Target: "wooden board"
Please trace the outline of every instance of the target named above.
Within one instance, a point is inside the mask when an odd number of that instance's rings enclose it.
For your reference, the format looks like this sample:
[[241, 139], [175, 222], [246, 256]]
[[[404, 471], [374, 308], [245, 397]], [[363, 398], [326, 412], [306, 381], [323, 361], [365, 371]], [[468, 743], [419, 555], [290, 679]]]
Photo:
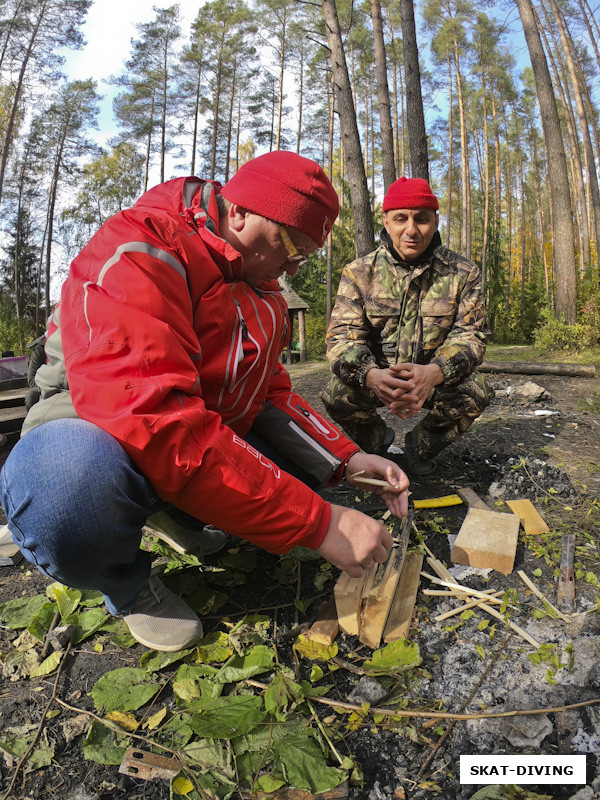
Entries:
[[463, 500], [467, 504], [468, 508], [477, 508], [490, 511], [492, 510], [486, 504], [476, 493], [474, 490], [468, 487], [462, 487], [457, 489], [457, 493]]
[[3, 391], [0, 391], [0, 408], [7, 408], [24, 406], [24, 402], [28, 389], [24, 388], [16, 388]]
[[413, 517], [412, 508], [402, 522], [397, 523], [400, 527], [399, 533], [395, 537], [395, 544], [390, 553], [384, 569], [378, 569], [363, 610], [359, 636], [361, 642], [375, 650], [379, 646], [399, 581], [408, 543]]
[[311, 640], [327, 646], [332, 644], [338, 634], [339, 628], [338, 619], [336, 611], [335, 597], [331, 597], [319, 611], [319, 617], [307, 632], [306, 637]]
[[409, 631], [420, 581], [420, 573], [422, 568], [423, 556], [418, 550], [407, 554], [403, 563], [399, 582], [384, 631], [383, 638], [386, 643], [406, 637]]
[[531, 501], [527, 499], [519, 499], [517, 500], [506, 500], [507, 504], [511, 509], [514, 514], [518, 516], [526, 534], [533, 535], [541, 534], [549, 531], [549, 528]]
[[342, 572], [335, 585], [334, 590], [334, 595], [336, 606], [338, 622], [342, 631], [351, 635], [358, 635], [359, 633], [363, 586], [367, 572], [358, 578], [353, 578], [345, 572]]
[[520, 521], [516, 515], [476, 509], [469, 509], [454, 544], [451, 557], [454, 563], [481, 568], [492, 568], [505, 574], [511, 573], [514, 565]]

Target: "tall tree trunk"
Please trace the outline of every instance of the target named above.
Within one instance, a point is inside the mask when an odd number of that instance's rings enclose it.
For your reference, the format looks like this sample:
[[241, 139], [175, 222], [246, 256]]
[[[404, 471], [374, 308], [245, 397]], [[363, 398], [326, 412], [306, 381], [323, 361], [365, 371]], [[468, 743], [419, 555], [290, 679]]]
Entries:
[[9, 153], [11, 147], [15, 124], [26, 72], [43, 18], [47, 6], [48, 0], [44, 0], [38, 10], [38, 15], [29, 39], [27, 48], [22, 61], [14, 92], [12, 103], [6, 126], [4, 138], [2, 145], [2, 156], [0, 162], [0, 206], [2, 198], [4, 179], [5, 177]]
[[280, 73], [279, 80], [278, 103], [277, 126], [275, 149], [279, 151], [281, 143], [281, 135], [284, 95], [285, 50], [286, 42], [287, 10], [287, 6], [284, 6], [281, 40], [280, 59]]
[[[326, 320], [328, 325], [330, 320], [333, 304], [333, 242], [332, 231], [330, 231], [327, 238], [326, 248]], [[335, 99], [333, 81], [333, 75], [332, 77], [331, 91], [328, 87], [329, 103], [328, 138], [328, 176], [331, 181], [333, 180], [333, 158], [334, 136], [335, 114]]]
[[237, 55], [234, 55], [233, 66], [233, 72], [231, 84], [231, 88], [229, 110], [227, 134], [226, 157], [225, 177], [224, 179], [226, 183], [229, 179], [231, 152], [231, 144], [233, 132], [233, 113], [235, 97], [236, 85], [237, 59]]
[[370, 201], [360, 140], [347, 65], [341, 35], [335, 0], [322, 0], [323, 11], [329, 47], [340, 121], [341, 137], [346, 157], [350, 195], [353, 210], [357, 256], [363, 256], [375, 249], [375, 242], [372, 218], [370, 211]]
[[371, 14], [373, 26], [377, 88], [382, 150], [382, 167], [385, 192], [396, 179], [396, 171], [394, 155], [394, 144], [391, 115], [386, 56], [383, 29], [380, 0], [371, 0]]
[[446, 245], [450, 249], [450, 236], [452, 212], [453, 174], [453, 98], [452, 63], [449, 55], [447, 60], [448, 68], [448, 89], [449, 93], [448, 114], [448, 128], [449, 132], [448, 141], [448, 187]]
[[461, 193], [462, 203], [461, 246], [461, 251], [468, 259], [471, 255], [471, 218], [470, 195], [470, 177], [468, 143], [468, 132], [466, 122], [466, 115], [462, 84], [462, 77], [460, 66], [458, 43], [455, 38], [453, 48], [457, 90], [457, 98], [459, 113], [461, 140], [461, 163], [462, 189]]
[[559, 117], [550, 74], [535, 19], [531, 0], [515, 0], [520, 15], [533, 69], [539, 103], [548, 160], [548, 173], [553, 221], [553, 262], [556, 279], [557, 293], [556, 312], [558, 319], [563, 318], [567, 324], [575, 324], [577, 307], [576, 280], [574, 265], [574, 243], [568, 175]]
[[386, 2], [385, 8], [388, 16], [388, 25], [390, 32], [391, 50], [393, 54], [392, 72], [393, 78], [392, 88], [393, 102], [393, 113], [392, 117], [394, 134], [394, 157], [396, 168], [396, 176], [403, 172], [403, 166], [401, 166], [400, 151], [400, 134], [398, 108], [399, 97], [398, 92], [398, 62], [395, 41], [395, 34], [391, 19], [389, 8]]
[[487, 277], [487, 260], [488, 232], [490, 211], [490, 168], [488, 116], [486, 94], [486, 88], [482, 69], [481, 77], [482, 89], [482, 107], [484, 130], [484, 161], [483, 186], [484, 208], [482, 246], [481, 264], [482, 286], [482, 291], [484, 298], [486, 289]]
[[196, 81], [196, 85], [194, 105], [194, 115], [192, 141], [192, 149], [190, 173], [191, 175], [195, 175], [196, 171], [196, 156], [198, 137], [198, 124], [200, 109], [201, 86], [202, 76], [202, 57], [200, 56], [198, 60], [198, 73]]
[[429, 181], [428, 149], [422, 98], [418, 49], [416, 35], [413, 0], [399, 0], [401, 16], [406, 92], [407, 118], [412, 175]]
[[600, 242], [600, 192], [593, 149], [589, 131], [589, 127], [582, 96], [579, 79], [571, 49], [574, 44], [568, 40], [568, 33], [565, 29], [564, 17], [555, 0], [550, 0], [551, 6], [558, 25], [558, 29], [568, 69], [571, 85], [573, 89], [583, 142], [587, 174], [595, 225], [594, 233], [597, 246]]
[[583, 178], [583, 170], [576, 121], [568, 88], [568, 82], [564, 73], [560, 71], [549, 42], [543, 27], [538, 24], [542, 41], [546, 49], [561, 101], [571, 156], [567, 164], [571, 172], [573, 189], [573, 193], [577, 199], [573, 204], [573, 212], [580, 224], [575, 226], [574, 233], [579, 244], [580, 264], [580, 272], [584, 272], [585, 264], [589, 265], [591, 257], [590, 246], [590, 236]]
[[144, 168], [143, 189], [144, 193], [148, 188], [151, 156], [152, 150], [152, 134], [154, 126], [155, 93], [154, 88], [152, 91], [152, 97], [149, 123]]
[[220, 106], [223, 63], [223, 52], [225, 37], [225, 30], [222, 31], [219, 48], [219, 52], [216, 70], [216, 83], [214, 100], [213, 105], [213, 118], [212, 135], [211, 152], [210, 175], [211, 180], [215, 180], [216, 170], [217, 147], [218, 137], [218, 126]]
[[298, 93], [298, 118], [297, 135], [296, 154], [300, 153], [302, 130], [303, 117], [304, 87], [304, 40], [302, 37], [300, 45], [300, 71]]

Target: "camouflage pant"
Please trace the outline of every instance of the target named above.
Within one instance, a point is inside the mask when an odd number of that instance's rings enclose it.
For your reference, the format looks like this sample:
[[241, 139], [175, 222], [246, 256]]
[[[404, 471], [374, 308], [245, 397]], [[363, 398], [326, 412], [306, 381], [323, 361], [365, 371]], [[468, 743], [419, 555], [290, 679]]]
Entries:
[[[432, 458], [466, 432], [473, 422], [489, 404], [493, 396], [493, 391], [481, 373], [475, 372], [459, 383], [449, 386], [442, 384], [435, 389], [424, 405], [430, 411], [412, 430], [412, 441], [422, 458]], [[373, 392], [365, 388], [351, 387], [333, 376], [327, 388], [321, 392], [321, 397], [328, 413], [361, 448], [368, 452], [376, 452], [381, 448], [387, 426], [375, 409], [383, 407]]]

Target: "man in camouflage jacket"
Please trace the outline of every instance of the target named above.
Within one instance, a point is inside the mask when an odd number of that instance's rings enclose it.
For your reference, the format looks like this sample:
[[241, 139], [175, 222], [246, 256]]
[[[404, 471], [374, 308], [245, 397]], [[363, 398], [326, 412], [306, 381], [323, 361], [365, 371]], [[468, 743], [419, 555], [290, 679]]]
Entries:
[[386, 451], [394, 436], [375, 409], [383, 407], [401, 419], [408, 419], [425, 406], [430, 412], [406, 435], [405, 450], [412, 473], [425, 474], [434, 470], [433, 457], [464, 433], [489, 404], [492, 394], [483, 376], [475, 371], [483, 359], [488, 334], [482, 297], [480, 271], [473, 262], [442, 246], [438, 229], [438, 201], [425, 180], [401, 178], [389, 187], [383, 206], [382, 244], [373, 252], [344, 267], [327, 335], [327, 350], [333, 377], [321, 396], [328, 412], [365, 451]]

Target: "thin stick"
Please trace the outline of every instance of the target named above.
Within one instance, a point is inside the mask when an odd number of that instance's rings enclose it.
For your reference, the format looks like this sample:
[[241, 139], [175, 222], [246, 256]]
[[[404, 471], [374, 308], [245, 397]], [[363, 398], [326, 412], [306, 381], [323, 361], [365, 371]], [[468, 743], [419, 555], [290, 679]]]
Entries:
[[[600, 697], [595, 699], [559, 707], [519, 710], [478, 714], [468, 714], [411, 710], [400, 710], [376, 707], [374, 706], [368, 709], [369, 713], [397, 718], [422, 718], [467, 720], [538, 715], [562, 712], [591, 705], [600, 704]], [[306, 699], [336, 708], [364, 714], [363, 706], [316, 696], [307, 695]], [[245, 679], [246, 684], [263, 690], [268, 689], [267, 685], [251, 679]]]
[[357, 472], [349, 477], [356, 482], [368, 485], [378, 486], [396, 489], [399, 487], [395, 486], [387, 481], [373, 478], [363, 477], [359, 477]]
[[442, 585], [455, 590], [463, 594], [470, 595], [474, 597], [478, 597], [484, 600], [489, 600], [489, 595], [483, 592], [448, 581], [433, 576], [425, 572], [421, 572], [422, 575], [430, 580], [434, 583]]
[[494, 608], [488, 605], [483, 601], [479, 606], [480, 608], [500, 620], [504, 622], [521, 637], [537, 649], [541, 647], [540, 643], [528, 634], [521, 628], [510, 620], [508, 620]]
[[[434, 616], [434, 621], [439, 622], [457, 614], [458, 614], [475, 606], [479, 606], [484, 602], [480, 599], [476, 599], [460, 605], [456, 608], [435, 617]], [[496, 595], [501, 595], [503, 592], [497, 592]], [[490, 601], [492, 598], [490, 596]]]
[[521, 569], [517, 573], [523, 581], [531, 590], [534, 594], [548, 605], [557, 615], [559, 617], [566, 622], [571, 622], [572, 620], [567, 617], [547, 599], [547, 597], [542, 593]]

